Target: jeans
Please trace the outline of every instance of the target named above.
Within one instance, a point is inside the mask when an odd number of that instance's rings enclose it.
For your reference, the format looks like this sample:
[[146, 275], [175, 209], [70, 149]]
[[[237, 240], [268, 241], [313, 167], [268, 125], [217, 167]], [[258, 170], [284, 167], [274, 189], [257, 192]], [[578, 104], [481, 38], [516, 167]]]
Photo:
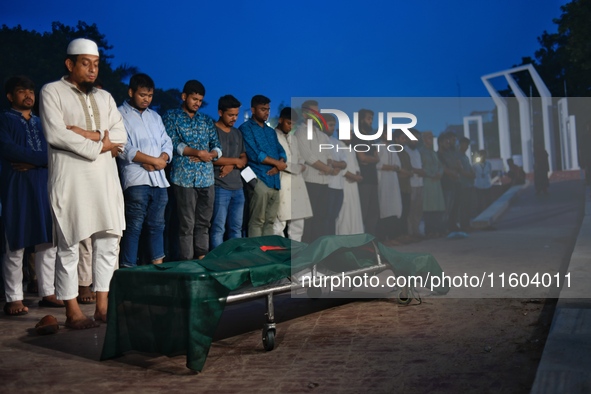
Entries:
[[213, 249], [220, 245], [224, 240], [224, 234], [227, 228], [227, 239], [237, 238], [241, 238], [243, 215], [245, 200], [244, 192], [242, 188], [237, 190], [228, 190], [216, 185], [215, 190], [215, 196], [213, 212], [211, 224], [210, 237], [210, 248]]
[[152, 262], [164, 258], [164, 240], [163, 236], [165, 224], [164, 214], [168, 199], [167, 189], [142, 185], [140, 186], [131, 186], [124, 191], [125, 208], [126, 230], [124, 230], [121, 242], [121, 267], [132, 267], [137, 265], [138, 246], [143, 226], [145, 225], [149, 235], [148, 246], [149, 244], [149, 256]]

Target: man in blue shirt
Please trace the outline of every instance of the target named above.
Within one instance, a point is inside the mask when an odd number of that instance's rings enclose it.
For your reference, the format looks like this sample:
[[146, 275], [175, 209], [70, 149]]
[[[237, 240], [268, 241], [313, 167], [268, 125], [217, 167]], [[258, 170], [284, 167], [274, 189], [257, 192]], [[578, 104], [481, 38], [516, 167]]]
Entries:
[[118, 156], [125, 202], [125, 213], [126, 225], [121, 242], [121, 250], [120, 267], [132, 267], [136, 265], [139, 241], [143, 225], [147, 228], [149, 236], [148, 244], [150, 261], [154, 264], [162, 263], [164, 256], [164, 245], [163, 234], [165, 225], [164, 214], [168, 199], [167, 188], [170, 186], [163, 171], [172, 158], [172, 142], [167, 133], [161, 118], [156, 112], [148, 108], [152, 101], [154, 89], [154, 81], [147, 74], [135, 74], [130, 80], [128, 93], [131, 99], [118, 108], [122, 115], [128, 138], [125, 150]]
[[262, 95], [255, 95], [251, 101], [251, 107], [252, 117], [239, 127], [243, 135], [244, 143], [249, 165], [258, 177], [258, 181], [254, 189], [250, 204], [250, 217], [247, 236], [252, 237], [274, 234], [273, 226], [276, 219], [279, 206], [280, 172], [286, 169], [286, 153], [278, 141], [275, 130], [266, 125], [270, 110], [270, 99]]
[[213, 120], [208, 115], [197, 113], [203, 102], [205, 87], [198, 80], [190, 80], [185, 84], [181, 97], [183, 102], [181, 108], [169, 110], [164, 116], [163, 120], [166, 130], [172, 141], [175, 154], [172, 161], [171, 180], [177, 204], [177, 210], [179, 222], [179, 259], [186, 260], [197, 258], [202, 259], [209, 250], [209, 228], [213, 210], [214, 198], [214, 175], [212, 162], [222, 157], [222, 151]]

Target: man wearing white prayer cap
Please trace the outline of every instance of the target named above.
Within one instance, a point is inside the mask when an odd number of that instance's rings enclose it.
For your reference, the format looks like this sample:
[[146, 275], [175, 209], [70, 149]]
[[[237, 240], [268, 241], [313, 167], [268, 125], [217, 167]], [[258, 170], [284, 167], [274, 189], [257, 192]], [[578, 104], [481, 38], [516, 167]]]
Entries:
[[[110, 93], [93, 86], [99, 71], [99, 52], [96, 43], [86, 38], [74, 39], [68, 46], [65, 64], [69, 73], [58, 81], [47, 84], [41, 89], [40, 112], [44, 132], [49, 145], [49, 193], [53, 217], [54, 241], [58, 246], [56, 269], [56, 294], [58, 299], [64, 300], [66, 307], [66, 326], [73, 329], [84, 329], [98, 326], [97, 321], [106, 321], [108, 289], [111, 278], [116, 265], [119, 240], [125, 227], [123, 198], [115, 158], [123, 148], [127, 138], [122, 118]], [[88, 317], [81, 311], [76, 298], [78, 294], [78, 278], [79, 242], [91, 237], [93, 249], [93, 285], [97, 300], [94, 320]]]
[[100, 56], [97, 45], [94, 41], [87, 39], [83, 38], [79, 38], [71, 41], [67, 48], [67, 55], [76, 55], [85, 54], [89, 55]]

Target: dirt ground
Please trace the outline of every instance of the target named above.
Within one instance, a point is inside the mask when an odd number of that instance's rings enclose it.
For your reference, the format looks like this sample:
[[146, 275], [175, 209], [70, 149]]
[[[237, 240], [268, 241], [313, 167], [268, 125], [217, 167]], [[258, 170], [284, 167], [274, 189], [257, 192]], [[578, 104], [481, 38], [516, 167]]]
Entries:
[[[265, 358], [262, 369], [270, 372], [264, 365], [273, 365], [279, 373], [283, 370], [282, 365], [289, 364], [288, 370], [296, 376], [303, 374], [303, 378], [286, 385], [282, 383], [285, 379], [270, 379], [270, 383], [276, 380], [280, 388], [295, 392], [404, 392], [424, 393], [491, 392], [526, 393], [530, 391], [550, 326], [556, 301], [540, 299], [441, 299], [425, 298], [420, 306], [415, 300], [410, 306], [400, 306], [389, 300], [358, 300], [281, 322], [294, 316], [282, 315], [281, 306], [277, 307], [279, 320], [276, 350], [260, 354], [260, 331], [235, 336], [216, 342], [213, 346], [204, 370], [198, 378], [204, 383], [219, 373], [235, 368], [235, 362], [227, 356], [240, 355], [243, 364], [259, 363]], [[245, 317], [232, 312], [224, 317], [220, 326], [232, 326], [233, 320]], [[326, 368], [320, 368], [313, 359], [326, 359]], [[250, 371], [251, 379], [259, 374], [251, 368], [239, 368], [244, 372]], [[284, 300], [289, 303], [306, 303], [310, 300]], [[343, 355], [341, 347], [345, 344], [351, 349]], [[343, 302], [332, 300], [322, 300], [318, 303]], [[299, 327], [313, 327], [313, 330], [298, 330]], [[339, 382], [335, 387], [335, 376], [340, 377]], [[290, 310], [299, 311], [291, 305]], [[228, 348], [234, 349], [228, 354]]]

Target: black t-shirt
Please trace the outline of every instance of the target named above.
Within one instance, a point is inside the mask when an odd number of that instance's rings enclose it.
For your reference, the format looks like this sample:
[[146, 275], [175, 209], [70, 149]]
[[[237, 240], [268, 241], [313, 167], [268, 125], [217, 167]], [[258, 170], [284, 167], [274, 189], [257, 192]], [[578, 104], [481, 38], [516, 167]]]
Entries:
[[[360, 175], [364, 178], [359, 184], [378, 184], [377, 172], [376, 167], [377, 163], [362, 163], [358, 156], [357, 158], [360, 170]], [[378, 157], [377, 147], [371, 146], [372, 142], [370, 141], [365, 141], [353, 136], [351, 145], [353, 150], [356, 144], [360, 144], [358, 150], [363, 152], [365, 155], [369, 155], [373, 156]], [[365, 152], [367, 146], [369, 146], [369, 151]]]
[[[243, 138], [241, 132], [236, 128], [232, 127], [230, 131], [227, 133], [216, 126], [216, 128], [222, 151], [222, 157], [237, 158], [244, 152]], [[215, 185], [223, 188], [227, 190], [237, 190], [243, 188], [242, 180], [239, 169], [236, 168], [231, 172], [222, 178], [220, 176], [220, 166], [214, 166]]]

